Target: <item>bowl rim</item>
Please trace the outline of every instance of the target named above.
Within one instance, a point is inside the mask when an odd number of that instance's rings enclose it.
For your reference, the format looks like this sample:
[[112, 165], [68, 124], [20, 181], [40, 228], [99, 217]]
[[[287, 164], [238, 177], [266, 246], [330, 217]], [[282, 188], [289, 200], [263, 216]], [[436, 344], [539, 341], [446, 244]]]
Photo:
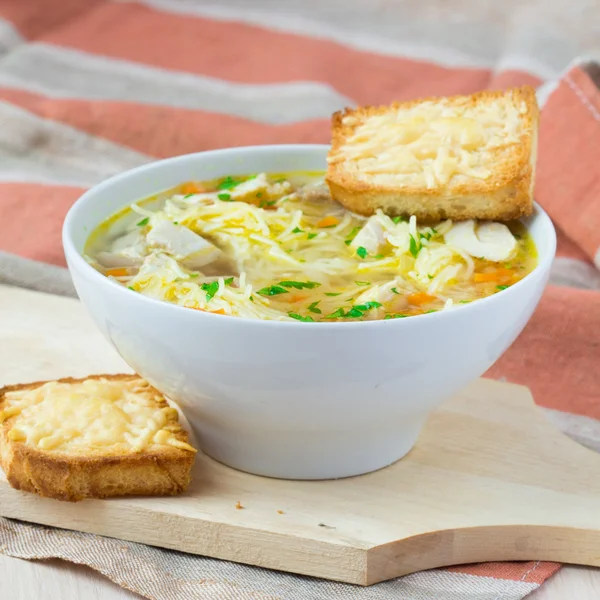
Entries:
[[[330, 149], [330, 144], [273, 144], [269, 145], [239, 146], [184, 154], [164, 159], [155, 160], [111, 176], [85, 191], [68, 210], [63, 223], [62, 232], [62, 240], [63, 248], [70, 270], [74, 268], [83, 269], [92, 280], [99, 285], [108, 285], [116, 293], [129, 294], [123, 297], [124, 301], [139, 301], [163, 311], [174, 311], [182, 315], [187, 313], [193, 319], [221, 319], [225, 316], [202, 311], [195, 311], [176, 304], [153, 298], [137, 293], [132, 297], [129, 289], [107, 278], [91, 266], [76, 248], [73, 238], [74, 221], [84, 212], [97, 193], [132, 176], [150, 172], [160, 166], [164, 168], [183, 160], [191, 160], [199, 156], [213, 155], [218, 160], [219, 155], [224, 154], [254, 152], [280, 152], [284, 150], [322, 151]], [[506, 300], [537, 277], [541, 277], [549, 271], [555, 256], [557, 240], [554, 226], [549, 216], [538, 203], [534, 201], [534, 212], [528, 219], [541, 222], [547, 232], [548, 238], [546, 242], [547, 250], [539, 260], [535, 268], [522, 279], [499, 294], [494, 294], [460, 306], [461, 311], [480, 311], [493, 303], [502, 302], [500, 296]], [[316, 321], [320, 330], [360, 328], [372, 328], [386, 326], [407, 326], [417, 319], [442, 319], [456, 314], [456, 310], [440, 310], [435, 312], [418, 315], [408, 318], [328, 322]], [[264, 327], [304, 328], [312, 322], [253, 319], [241, 317], [232, 317], [245, 326]]]

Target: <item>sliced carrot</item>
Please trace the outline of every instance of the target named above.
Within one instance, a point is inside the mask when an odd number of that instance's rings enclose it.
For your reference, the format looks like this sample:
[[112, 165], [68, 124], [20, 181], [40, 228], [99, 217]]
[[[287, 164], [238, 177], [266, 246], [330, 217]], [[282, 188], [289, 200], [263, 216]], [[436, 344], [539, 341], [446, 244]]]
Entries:
[[481, 273], [474, 273], [473, 278], [474, 282], [492, 282], [497, 281], [498, 277], [495, 271], [491, 272]]
[[188, 182], [180, 185], [180, 193], [185, 194], [194, 194], [203, 192], [205, 190], [193, 182]]
[[128, 276], [129, 274], [129, 269], [127, 268], [122, 267], [120, 268], [115, 268], [107, 269], [104, 273], [108, 276], [117, 277], [121, 277]]
[[516, 273], [511, 269], [501, 268], [494, 271], [482, 273], [474, 273], [473, 278], [474, 282], [504, 282], [507, 280], [511, 280]]
[[407, 295], [407, 299], [409, 303], [418, 306], [420, 306], [429, 302], [431, 302], [437, 298], [431, 295], [424, 292], [418, 292], [418, 293]]
[[224, 309], [222, 308], [217, 310], [211, 311], [210, 311], [211, 313], [216, 314], [225, 315], [226, 313]]
[[333, 216], [328, 216], [324, 218], [316, 225], [321, 228], [331, 227], [339, 224], [339, 219]]

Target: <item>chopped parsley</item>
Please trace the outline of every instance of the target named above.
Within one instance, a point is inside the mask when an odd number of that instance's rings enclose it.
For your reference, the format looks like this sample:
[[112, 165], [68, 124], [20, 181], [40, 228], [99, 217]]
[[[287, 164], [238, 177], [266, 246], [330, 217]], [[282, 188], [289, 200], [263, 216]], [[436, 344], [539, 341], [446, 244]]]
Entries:
[[510, 286], [506, 285], [497, 285], [496, 288], [498, 290], [504, 290], [508, 288]]
[[269, 296], [273, 296], [289, 292], [288, 290], [278, 285], [273, 285], [261, 289], [256, 292], [262, 295]]
[[307, 236], [308, 240], [314, 239], [318, 234], [316, 233], [308, 233]]
[[349, 236], [344, 242], [347, 246], [351, 244], [353, 240], [361, 229], [360, 227], [354, 227], [350, 233]]
[[391, 291], [395, 294], [399, 294], [398, 290], [396, 290], [398, 289], [394, 287], [390, 289], [392, 290]]
[[137, 223], [137, 226], [143, 226], [147, 225], [149, 221], [149, 217], [147, 217], [141, 220]]
[[240, 180], [236, 180], [230, 176], [226, 176], [217, 186], [217, 190], [226, 190], [234, 188], [243, 182]]
[[334, 312], [327, 316], [326, 318], [359, 318], [363, 317], [366, 312], [374, 308], [382, 307], [382, 304], [378, 302], [374, 301], [370, 301], [363, 304], [354, 306], [353, 306], [346, 312], [344, 312], [343, 308], [339, 308]]
[[438, 233], [436, 229], [435, 228], [431, 228], [432, 234], [436, 235]]
[[320, 301], [315, 301], [308, 306], [308, 310], [311, 312], [318, 314], [320, 314], [323, 312], [316, 306], [318, 305]]
[[469, 303], [472, 301], [470, 300], [461, 300], [460, 303]]
[[192, 273], [188, 276], [191, 278], [197, 278], [199, 275], [199, 273]]
[[378, 254], [373, 257], [375, 259], [380, 259], [384, 258], [384, 255], [382, 254]]
[[221, 193], [217, 195], [218, 199], [219, 199], [223, 201], [232, 201], [231, 196], [230, 194], [226, 193]]
[[433, 279], [434, 276], [429, 274], [427, 276], [430, 280]]
[[398, 216], [396, 216], [392, 218], [392, 221], [396, 224], [400, 223], [401, 222], [407, 222], [407, 221], [404, 217]]
[[317, 282], [308, 281], [304, 282], [296, 281], [282, 281], [278, 284], [288, 288], [301, 289], [313, 289], [320, 286], [321, 284]]
[[370, 285], [370, 282], [360, 281], [355, 281], [355, 284], [359, 286], [366, 286]]
[[304, 231], [298, 227], [295, 227], [292, 231], [292, 233], [304, 233]]
[[189, 193], [189, 194], [184, 195], [184, 199], [188, 198], [196, 194], [192, 193]]
[[360, 258], [365, 259], [368, 254], [368, 253], [365, 247], [361, 246], [359, 246], [356, 251], [356, 253]]
[[214, 281], [209, 283], [204, 283], [200, 285], [200, 288], [206, 292], [206, 298], [207, 302], [211, 300], [219, 289], [219, 285], [218, 281]]
[[512, 269], [513, 267], [511, 263], [505, 263], [504, 266], [504, 268], [508, 269]]
[[303, 316], [297, 313], [291, 312], [289, 312], [288, 315], [290, 317], [303, 322], [314, 322], [313, 318], [309, 316]]
[[432, 234], [428, 232], [428, 233], [425, 234], [421, 233], [420, 232], [419, 237], [421, 240], [424, 239], [428, 241], [431, 239], [432, 235]]
[[403, 318], [407, 317], [409, 315], [401, 314], [386, 314], [384, 318], [384, 320], [392, 319]]
[[231, 285], [233, 282], [234, 281], [234, 277], [229, 277], [225, 279], [224, 280], [224, 284], [227, 285]]
[[433, 313], [438, 312], [436, 309], [431, 309], [427, 311], [426, 312], [425, 314]]
[[325, 292], [325, 295], [328, 296], [332, 297], [341, 295], [341, 293], [339, 293]]
[[128, 286], [128, 290], [129, 289], [133, 291], [135, 291], [135, 290], [132, 286]]
[[259, 208], [263, 208], [266, 206], [274, 206], [272, 205], [276, 204], [277, 200], [272, 200], [270, 201], [261, 201]]
[[179, 222], [177, 221], [173, 221], [173, 224], [178, 225], [179, 225]]
[[410, 242], [409, 249], [412, 256], [416, 258], [420, 250], [420, 248], [417, 242], [414, 237], [410, 234]]

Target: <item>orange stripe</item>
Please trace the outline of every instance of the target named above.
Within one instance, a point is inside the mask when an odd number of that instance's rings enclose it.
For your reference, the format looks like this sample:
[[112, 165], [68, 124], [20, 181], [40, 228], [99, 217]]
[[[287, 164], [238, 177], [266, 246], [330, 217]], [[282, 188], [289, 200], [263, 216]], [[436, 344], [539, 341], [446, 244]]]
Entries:
[[549, 562], [542, 562], [536, 565], [536, 562], [494, 562], [460, 566], [447, 568], [447, 571], [483, 577], [487, 577], [541, 584], [552, 575], [561, 568], [561, 564]]
[[160, 158], [192, 152], [223, 147], [278, 143], [328, 143], [330, 139], [329, 120], [317, 120], [278, 126], [257, 123], [236, 117], [206, 112], [122, 102], [51, 99], [28, 92], [0, 88], [0, 99], [6, 100], [42, 117], [65, 123], [88, 133], [102, 137], [144, 153]]
[[556, 225], [557, 241], [557, 256], [567, 258], [571, 258], [581, 260], [590, 263], [589, 256], [583, 251], [579, 245], [572, 240]]
[[74, 19], [94, 7], [101, 5], [105, 0], [3, 0], [0, 4], [0, 16], [13, 24], [23, 36], [31, 39], [36, 38], [65, 23]]
[[0, 231], [0, 250], [11, 252], [24, 257], [62, 266], [65, 266], [61, 240], [61, 229], [64, 218], [69, 208], [84, 190], [72, 187], [50, 186], [35, 184], [0, 183], [0, 212], [2, 216]]
[[510, 382], [526, 385], [530, 388], [537, 404], [546, 407], [600, 419], [600, 389], [598, 377], [594, 376], [600, 363], [600, 296], [599, 292], [563, 287], [549, 286], [535, 314], [523, 333], [509, 350], [484, 376], [495, 378], [505, 377]]
[[361, 103], [385, 103], [395, 99], [408, 99], [425, 95], [470, 92], [486, 87], [491, 75], [487, 69], [454, 69], [406, 59], [383, 56], [351, 49], [332, 42], [273, 31], [235, 22], [224, 22], [197, 17], [163, 13], [144, 6], [120, 3], [102, 5], [79, 18], [76, 26], [53, 31], [43, 37], [44, 41], [117, 58], [122, 58], [159, 67], [201, 74], [234, 81], [254, 83], [290, 81], [297, 80], [327, 82], [337, 90]]
[[600, 236], [597, 225], [600, 221], [600, 204], [597, 200], [600, 195], [600, 181], [597, 162], [600, 155], [600, 93], [584, 72], [577, 68], [568, 73], [574, 88], [564, 80], [550, 97], [541, 115], [538, 168], [536, 193], [539, 200], [559, 227], [584, 250], [589, 258], [593, 258], [600, 244]]

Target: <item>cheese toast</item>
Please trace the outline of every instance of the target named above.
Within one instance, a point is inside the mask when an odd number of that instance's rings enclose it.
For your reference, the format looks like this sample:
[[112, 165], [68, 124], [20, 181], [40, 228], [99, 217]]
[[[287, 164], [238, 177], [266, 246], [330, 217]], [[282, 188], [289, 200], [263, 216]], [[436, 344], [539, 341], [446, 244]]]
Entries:
[[377, 107], [365, 107], [334, 113], [332, 123], [332, 145], [329, 154], [326, 180], [333, 198], [351, 211], [368, 216], [381, 209], [390, 216], [416, 217], [423, 221], [480, 219], [506, 221], [532, 213], [539, 113], [534, 89], [526, 86], [502, 91], [485, 91], [466, 96], [431, 98]]
[[12, 487], [59, 500], [76, 501], [88, 498], [134, 495], [173, 495], [184, 491], [189, 483], [196, 451], [188, 442], [187, 433], [179, 426], [177, 410], [169, 406], [164, 396], [137, 375], [97, 375], [82, 379], [67, 378], [54, 381], [8, 386], [0, 390], [0, 463]]

